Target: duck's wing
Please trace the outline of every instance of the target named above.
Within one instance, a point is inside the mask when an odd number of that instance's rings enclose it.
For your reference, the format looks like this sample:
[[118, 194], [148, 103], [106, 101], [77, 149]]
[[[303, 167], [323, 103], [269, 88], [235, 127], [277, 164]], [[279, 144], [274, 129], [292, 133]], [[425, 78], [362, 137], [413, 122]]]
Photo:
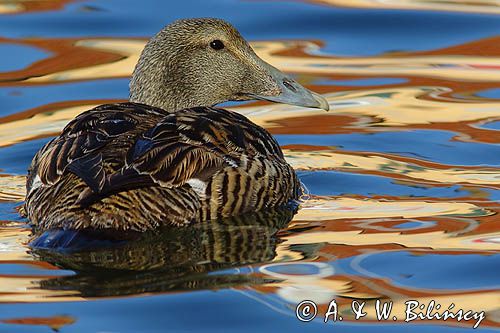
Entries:
[[124, 165], [119, 171], [105, 177], [105, 182], [101, 191], [92, 193], [88, 191], [80, 195], [81, 203], [87, 205], [111, 193], [115, 193], [130, 189], [150, 186], [175, 187], [180, 187], [193, 180], [205, 182], [217, 172], [227, 167], [237, 170], [250, 159], [261, 158], [276, 160], [285, 163], [280, 147], [269, 133], [243, 116], [227, 110], [205, 107], [181, 110], [163, 117], [160, 121], [137, 136], [133, 144], [127, 152]]
[[81, 204], [87, 205], [111, 194], [135, 188], [151, 186], [174, 187], [182, 186], [191, 179], [205, 180], [209, 178], [217, 171], [227, 166], [238, 168], [244, 159], [261, 157], [284, 162], [281, 150], [270, 134], [241, 115], [230, 111], [206, 107], [187, 109], [168, 114], [161, 110], [134, 103], [121, 103], [102, 106], [78, 116], [63, 130], [62, 134], [44, 147], [36, 156], [33, 163], [33, 169], [28, 182], [28, 192], [35, 179], [45, 185], [51, 185], [56, 183], [68, 172], [75, 174], [90, 187], [80, 195]]
[[[111, 144], [123, 137], [133, 136], [154, 119], [160, 119], [164, 114], [161, 110], [132, 103], [118, 103], [102, 105], [79, 115], [66, 126], [60, 135], [49, 142], [35, 155], [28, 171], [27, 192], [39, 186], [51, 186], [55, 184], [68, 172], [72, 172], [79, 176], [94, 191], [98, 192], [104, 187], [107, 169], [119, 166], [120, 151], [109, 151]], [[109, 155], [114, 155], [117, 161], [113, 162]], [[104, 163], [103, 158], [107, 158], [107, 163]]]
[[163, 186], [178, 186], [183, 184], [191, 178], [204, 178], [223, 166], [239, 167], [243, 158], [253, 158], [257, 156], [270, 159], [284, 161], [281, 149], [272, 136], [262, 128], [254, 124], [244, 116], [227, 110], [204, 107], [181, 110], [165, 117], [156, 125], [143, 133], [128, 152], [126, 162], [127, 168], [131, 168], [142, 174], [147, 174]]

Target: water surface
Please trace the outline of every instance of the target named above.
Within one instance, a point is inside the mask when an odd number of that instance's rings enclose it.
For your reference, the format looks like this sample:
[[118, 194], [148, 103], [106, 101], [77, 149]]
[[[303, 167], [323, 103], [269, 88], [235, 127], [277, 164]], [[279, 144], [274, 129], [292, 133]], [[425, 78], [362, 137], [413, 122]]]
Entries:
[[[414, 299], [424, 303], [434, 300], [446, 308], [452, 302], [458, 308], [485, 311], [486, 317], [477, 331], [496, 331], [500, 326], [500, 221], [497, 213], [500, 207], [500, 3], [494, 0], [472, 1], [376, 1], [372, 0], [264, 1], [184, 1], [176, 3], [157, 1], [32, 1], [0, 1], [0, 154], [0, 332], [62, 332], [267, 331], [310, 332], [326, 331], [441, 332], [469, 330], [472, 322], [394, 321], [379, 323], [371, 310], [363, 320], [355, 321], [349, 307], [353, 299], [364, 301], [372, 308], [375, 300], [392, 301], [397, 318], [404, 318], [405, 300]], [[271, 131], [310, 192], [297, 215], [280, 212], [199, 225], [185, 232], [145, 235], [140, 239], [110, 249], [73, 254], [29, 249], [30, 229], [16, 210], [23, 202], [26, 170], [34, 153], [76, 115], [98, 104], [127, 100], [129, 76], [147, 38], [173, 19], [209, 15], [229, 20], [243, 33], [261, 57], [294, 77], [309, 88], [322, 93], [330, 101], [331, 112], [254, 101], [230, 106]], [[320, 319], [301, 324], [295, 317], [295, 306], [303, 299], [315, 300], [323, 314], [331, 299], [336, 299], [345, 320], [325, 325]]]

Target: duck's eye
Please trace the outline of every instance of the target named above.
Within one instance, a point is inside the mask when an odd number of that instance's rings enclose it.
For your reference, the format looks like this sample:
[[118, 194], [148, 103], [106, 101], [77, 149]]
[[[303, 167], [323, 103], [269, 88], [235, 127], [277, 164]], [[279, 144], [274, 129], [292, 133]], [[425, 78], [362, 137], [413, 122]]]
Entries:
[[220, 50], [224, 48], [224, 43], [220, 40], [214, 40], [210, 43], [210, 47], [215, 50]]

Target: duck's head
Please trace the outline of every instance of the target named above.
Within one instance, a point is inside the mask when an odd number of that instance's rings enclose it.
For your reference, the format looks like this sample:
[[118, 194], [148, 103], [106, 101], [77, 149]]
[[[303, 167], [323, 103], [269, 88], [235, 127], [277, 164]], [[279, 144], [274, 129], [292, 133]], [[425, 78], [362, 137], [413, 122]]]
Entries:
[[198, 106], [212, 106], [226, 101], [260, 99], [307, 107], [329, 109], [328, 102], [321, 96], [308, 90], [286, 75], [257, 56], [250, 46], [235, 28], [224, 20], [204, 18], [200, 19], [185, 19], [174, 22], [164, 28], [147, 43], [136, 66], [130, 85], [130, 100], [162, 108], [171, 111]]

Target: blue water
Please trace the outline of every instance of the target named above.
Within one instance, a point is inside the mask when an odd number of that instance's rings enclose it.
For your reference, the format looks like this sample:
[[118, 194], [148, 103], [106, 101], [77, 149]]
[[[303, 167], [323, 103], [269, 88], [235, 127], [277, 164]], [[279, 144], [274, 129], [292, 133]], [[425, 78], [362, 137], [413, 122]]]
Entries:
[[0, 46], [0, 53], [4, 55], [2, 55], [2, 61], [0, 64], [0, 71], [11, 71], [21, 69], [27, 66], [33, 62], [42, 59], [47, 56], [47, 53], [36, 49], [20, 45], [10, 44], [4, 44]]
[[[39, 36], [62, 37], [82, 37], [96, 31], [99, 36], [135, 36], [142, 37], [152, 35], [167, 23], [176, 19], [190, 17], [216, 17], [228, 20], [235, 24], [247, 39], [284, 39], [288, 38], [311, 39], [320, 39], [326, 41], [324, 52], [340, 55], [372, 55], [393, 51], [420, 51], [450, 46], [496, 35], [500, 28], [500, 23], [496, 15], [423, 11], [381, 10], [357, 10], [286, 1], [275, 2], [267, 1], [248, 2], [244, 1], [223, 0], [168, 2], [154, 1], [115, 0], [106, 2], [96, 1], [87, 1], [66, 5], [63, 11], [27, 14], [20, 16], [8, 16], [1, 19], [0, 29], [5, 37], [34, 37]], [[368, 38], [366, 32], [371, 32]]]
[[[0, 332], [51, 332], [50, 323], [65, 315], [75, 321], [61, 325], [59, 332], [332, 332], [470, 332], [471, 323], [443, 322], [378, 322], [372, 319], [324, 324], [321, 318], [305, 324], [295, 318], [296, 297], [313, 297], [317, 288], [323, 296], [349, 302], [365, 294], [385, 300], [435, 297], [462, 300], [462, 306], [484, 306], [490, 321], [479, 326], [478, 332], [498, 331], [500, 304], [491, 304], [491, 293], [499, 289], [498, 209], [500, 162], [499, 114], [473, 118], [467, 117], [477, 109], [499, 110], [500, 91], [498, 83], [474, 77], [474, 60], [442, 49], [459, 45], [498, 64], [499, 47], [493, 42], [486, 47], [469, 45], [499, 36], [500, 16], [492, 10], [481, 13], [444, 11], [422, 10], [345, 8], [302, 1], [177, 1], [130, 0], [68, 1], [60, 9], [36, 10], [0, 15], [0, 66], [0, 125], [19, 126], [19, 133], [50, 127], [49, 123], [38, 124], [36, 128], [20, 126], [32, 118], [22, 113], [45, 107], [44, 116], [58, 115], [59, 104], [88, 105], [94, 101], [128, 99], [128, 79], [117, 75], [104, 78], [91, 77], [70, 81], [29, 82], [28, 78], [42, 75], [31, 68], [39, 66], [49, 75], [56, 67], [42, 63], [55, 54], [47, 49], [29, 44], [38, 41], [60, 43], [59, 39], [75, 41], [88, 38], [148, 38], [174, 19], [190, 17], [220, 17], [233, 23], [249, 41], [318, 41], [322, 47], [296, 55], [293, 50], [286, 50], [295, 61], [317, 59], [305, 69], [288, 73], [301, 83], [322, 93], [344, 93], [355, 100], [361, 96], [381, 96], [385, 102], [408, 87], [419, 92], [393, 107], [413, 109], [416, 121], [395, 126], [385, 124], [384, 104], [370, 106], [370, 112], [351, 112], [334, 106], [350, 103], [339, 97], [331, 97], [332, 111], [327, 115], [290, 121], [293, 116], [265, 123], [281, 145], [292, 151], [314, 152], [319, 156], [323, 151], [364, 157], [377, 156], [414, 164], [421, 172], [432, 170], [483, 172], [497, 172], [497, 176], [471, 177], [461, 181], [410, 178], [390, 172], [391, 164], [374, 169], [368, 164], [352, 168], [325, 167], [312, 158], [309, 167], [298, 172], [312, 199], [324, 204], [313, 214], [286, 221], [267, 217], [268, 225], [206, 225], [190, 233], [165, 236], [150, 235], [130, 245], [76, 254], [30, 250], [28, 226], [17, 210], [22, 200], [8, 195], [12, 189], [0, 181]], [[9, 144], [0, 143], [0, 176], [24, 176], [34, 154], [56, 134], [57, 129]], [[436, 103], [425, 112], [439, 112], [459, 105], [449, 121], [432, 122], [413, 103], [414, 98]], [[439, 61], [416, 65], [404, 57], [417, 57], [430, 51], [438, 52]], [[446, 76], [459, 66], [446, 63], [449, 57], [460, 60], [471, 76]], [[431, 203], [449, 203], [449, 211], [435, 215]], [[451, 92], [438, 97], [427, 95], [428, 87], [438, 87]], [[77, 67], [91, 60], [74, 55]], [[389, 57], [394, 62], [381, 67], [376, 61]], [[399, 210], [391, 216], [392, 207], [383, 204], [397, 202]], [[363, 207], [376, 201], [380, 208], [370, 210]], [[374, 72], [355, 71], [373, 64]], [[432, 75], [420, 73], [421, 68], [433, 68]], [[475, 96], [468, 101], [452, 96]], [[277, 67], [290, 68], [284, 59]], [[350, 205], [341, 199], [358, 200]], [[229, 102], [224, 106], [248, 105]], [[459, 205], [473, 205], [470, 211]], [[357, 60], [367, 60], [356, 68]], [[492, 68], [490, 76], [499, 75]]]
[[[299, 173], [301, 179], [311, 193], [319, 195], [337, 195], [354, 194], [369, 197], [375, 195], [419, 197], [433, 197], [454, 198], [465, 197], [471, 194], [457, 185], [442, 187], [425, 187], [410, 183], [404, 184], [396, 182], [390, 178], [341, 172], [333, 172], [317, 171], [309, 173]], [[325, 186], [325, 183], [332, 184], [332, 187]]]
[[343, 150], [358, 151], [368, 151], [402, 155], [408, 157], [432, 161], [444, 164], [455, 165], [500, 166], [500, 145], [496, 144], [463, 142], [452, 140], [454, 133], [444, 131], [418, 130], [411, 131], [353, 134], [323, 135], [277, 135], [278, 142], [284, 146], [294, 144], [305, 144], [337, 147]]
[[[349, 274], [372, 274], [377, 277], [391, 279], [395, 284], [417, 289], [461, 290], [494, 289], [500, 288], [500, 283], [496, 271], [491, 267], [497, 267], [500, 263], [500, 258], [499, 254], [489, 256], [444, 254], [436, 255], [431, 254], [425, 255], [403, 251], [371, 255], [353, 265], [352, 260], [340, 260], [335, 262]], [[400, 265], [392, 265], [396, 261]]]
[[87, 82], [70, 83], [63, 85], [57, 84], [40, 86], [20, 87], [10, 88], [12, 87], [0, 88], [0, 98], [2, 98], [5, 108], [0, 111], [0, 117], [12, 114], [41, 105], [64, 101], [83, 100], [87, 99], [91, 96], [96, 99], [122, 99], [127, 98], [127, 94], [125, 93], [128, 89], [128, 79], [115, 79], [113, 80], [99, 80]]

